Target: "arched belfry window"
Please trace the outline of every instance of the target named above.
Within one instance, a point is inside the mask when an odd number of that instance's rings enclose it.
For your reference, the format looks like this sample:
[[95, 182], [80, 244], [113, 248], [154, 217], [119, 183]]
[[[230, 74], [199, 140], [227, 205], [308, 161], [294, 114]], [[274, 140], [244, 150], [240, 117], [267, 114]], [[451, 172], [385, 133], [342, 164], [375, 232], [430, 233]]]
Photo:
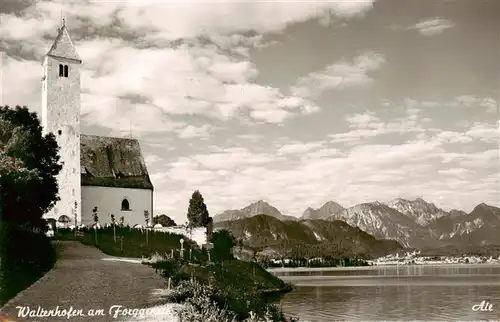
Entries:
[[69, 66], [67, 65], [59, 64], [59, 76], [62, 77], [68, 77], [69, 71]]
[[121, 210], [125, 210], [126, 211], [130, 210], [130, 207], [129, 202], [126, 198], [122, 200], [121, 206]]

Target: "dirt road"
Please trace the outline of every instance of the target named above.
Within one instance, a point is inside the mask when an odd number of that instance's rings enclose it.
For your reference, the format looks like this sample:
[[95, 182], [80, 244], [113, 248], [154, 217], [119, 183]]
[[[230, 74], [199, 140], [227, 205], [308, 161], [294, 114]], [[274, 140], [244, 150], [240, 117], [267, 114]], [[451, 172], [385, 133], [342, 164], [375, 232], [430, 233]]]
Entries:
[[[162, 297], [165, 293], [166, 283], [164, 279], [152, 269], [142, 264], [137, 260], [121, 260], [104, 254], [97, 249], [77, 242], [54, 242], [58, 253], [58, 260], [54, 268], [29, 288], [20, 293], [0, 309], [0, 317], [6, 317], [13, 321], [117, 321], [130, 320], [134, 314], [144, 315], [144, 311], [131, 311], [135, 309], [142, 309], [165, 303]], [[127, 313], [124, 309], [131, 309]]]

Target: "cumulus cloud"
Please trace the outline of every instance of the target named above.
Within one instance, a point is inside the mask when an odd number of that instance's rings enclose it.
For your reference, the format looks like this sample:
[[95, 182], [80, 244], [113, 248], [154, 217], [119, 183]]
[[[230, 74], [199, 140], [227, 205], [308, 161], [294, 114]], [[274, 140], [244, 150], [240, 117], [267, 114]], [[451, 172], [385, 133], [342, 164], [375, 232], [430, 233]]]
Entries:
[[407, 133], [420, 134], [434, 130], [424, 127], [419, 120], [420, 109], [411, 107], [411, 102], [405, 102], [408, 106], [404, 116], [391, 119], [391, 121], [387, 122], [382, 121], [379, 117], [372, 112], [368, 111], [363, 113], [358, 113], [346, 116], [345, 119], [349, 127], [349, 131], [338, 133], [329, 134], [330, 142], [333, 143], [342, 143], [350, 145], [356, 145], [363, 144], [366, 139], [368, 139], [383, 135], [394, 134], [403, 134]]
[[369, 75], [369, 73], [377, 70], [381, 67], [385, 60], [382, 54], [373, 52], [368, 52], [353, 59], [352, 62], [343, 61], [326, 66], [323, 70], [319, 71], [313, 72], [303, 77], [299, 78], [295, 86], [291, 88], [292, 93], [298, 96], [307, 97], [315, 95], [328, 90], [346, 88], [359, 85], [363, 85], [374, 81]]
[[[147, 99], [149, 104], [168, 114], [203, 115], [223, 120], [247, 116], [259, 122], [280, 123], [297, 114], [309, 114], [319, 111], [319, 107], [299, 97], [286, 97], [278, 89], [256, 84], [254, 80], [258, 72], [249, 59], [249, 49], [264, 47], [263, 34], [280, 32], [291, 24], [328, 15], [347, 18], [364, 13], [372, 8], [374, 0], [366, 0], [351, 2], [338, 0], [318, 3], [283, 3], [243, 1], [190, 2], [164, 1], [153, 4], [146, 2], [88, 1], [63, 3], [39, 2], [24, 10], [22, 14], [2, 14], [0, 36], [5, 47], [13, 54], [21, 41], [24, 52], [39, 61], [51, 44], [44, 36], [48, 34], [53, 36], [59, 23], [61, 10], [65, 15], [77, 48], [84, 62], [82, 86], [86, 96], [84, 110], [95, 115], [100, 124], [113, 130], [123, 131], [123, 118], [134, 112], [122, 113], [127, 107], [123, 106], [112, 118], [119, 121], [111, 122], [108, 115], [114, 107], [102, 106], [111, 103], [113, 98], [129, 95], [139, 95]], [[13, 82], [4, 83], [4, 92], [14, 92], [14, 85], [34, 93], [33, 98], [39, 95], [41, 69], [23, 63], [24, 73], [16, 73], [17, 68], [14, 62], [4, 69], [4, 76]], [[34, 110], [39, 110], [39, 99], [28, 102]], [[4, 99], [7, 103], [12, 101], [10, 96]]]
[[204, 124], [204, 125], [197, 127], [192, 125], [188, 125], [184, 128], [180, 130], [178, 130], [178, 134], [179, 138], [184, 139], [191, 139], [195, 138], [202, 139], [208, 139], [211, 135], [216, 129], [217, 128], [213, 126], [208, 124]]
[[[443, 205], [470, 210], [471, 202], [493, 202], [498, 194], [498, 177], [491, 174], [498, 171], [498, 128], [485, 120], [476, 119], [459, 129], [454, 125], [447, 129], [434, 118], [440, 108], [463, 107], [493, 112], [498, 109], [497, 101], [491, 97], [461, 96], [451, 103], [406, 99], [399, 105], [391, 102], [391, 96], [382, 103], [383, 107], [391, 110], [389, 116], [370, 104], [366, 112], [356, 105], [325, 130], [315, 126], [318, 115], [309, 115], [307, 126], [299, 122], [298, 117], [321, 112], [320, 106], [311, 100], [317, 95], [329, 91], [370, 84], [386, 63], [383, 53], [370, 52], [338, 61], [290, 82], [292, 86], [260, 83], [262, 72], [251, 55], [275, 44], [271, 34], [281, 33], [294, 24], [316, 19], [325, 24], [362, 15], [372, 8], [373, 0], [339, 1], [318, 2], [220, 1], [163, 1], [159, 2], [113, 1], [40, 2], [24, 7], [22, 12], [0, 14], [0, 45], [5, 51], [2, 73], [3, 104], [27, 104], [33, 111], [40, 111], [41, 59], [51, 45], [63, 10], [73, 40], [82, 59], [82, 109], [84, 128], [106, 128], [111, 135], [139, 137], [155, 189], [155, 211], [166, 213], [179, 222], [184, 222], [189, 199], [194, 189], [201, 190], [212, 214], [231, 208], [238, 208], [258, 199], [267, 199], [286, 214], [299, 215], [308, 206], [317, 206], [330, 199], [347, 206], [376, 199], [385, 200], [419, 194]], [[426, 36], [451, 27], [443, 20], [417, 23], [414, 28]], [[481, 191], [472, 197], [470, 191]]]
[[472, 95], [460, 95], [446, 105], [453, 107], [461, 107], [472, 108], [483, 109], [489, 113], [498, 113], [498, 108], [497, 101], [490, 97], [480, 97]]
[[416, 30], [421, 34], [425, 36], [432, 36], [441, 33], [445, 30], [453, 27], [456, 25], [452, 21], [439, 17], [434, 18], [420, 21], [410, 28]]
[[[422, 192], [424, 197], [443, 206], [463, 208], [465, 204], [452, 200], [447, 191], [451, 189], [459, 196], [466, 196], [479, 185], [483, 188], [484, 196], [491, 202], [497, 187], [493, 180], [485, 182], [477, 179], [485, 176], [477, 172], [483, 169], [495, 169], [498, 165], [499, 159], [497, 150], [475, 153], [453, 153], [447, 142], [431, 138], [421, 140], [415, 139], [399, 144], [368, 144], [355, 146], [344, 152], [340, 152], [325, 142], [303, 142], [289, 141], [284, 145], [282, 139], [266, 152], [255, 152], [244, 147], [221, 148], [218, 152], [198, 155], [191, 158], [180, 158], [171, 164], [167, 175], [181, 183], [186, 188], [181, 192], [187, 196], [190, 189], [199, 188], [210, 203], [211, 211], [216, 213], [225, 209], [242, 207], [251, 202], [262, 198], [268, 200], [286, 214], [299, 215], [307, 206], [317, 206], [328, 200], [335, 200], [346, 206], [362, 202], [373, 201], [374, 196], [381, 201], [403, 196], [413, 196], [417, 190]], [[165, 207], [171, 209], [176, 207], [173, 203], [165, 203]], [[444, 196], [445, 200], [439, 200], [439, 196]]]
[[285, 144], [278, 148], [277, 153], [279, 155], [284, 155], [303, 154], [307, 153], [312, 150], [317, 150], [317, 149], [325, 146], [325, 142], [321, 141], [323, 142], [294, 142]]

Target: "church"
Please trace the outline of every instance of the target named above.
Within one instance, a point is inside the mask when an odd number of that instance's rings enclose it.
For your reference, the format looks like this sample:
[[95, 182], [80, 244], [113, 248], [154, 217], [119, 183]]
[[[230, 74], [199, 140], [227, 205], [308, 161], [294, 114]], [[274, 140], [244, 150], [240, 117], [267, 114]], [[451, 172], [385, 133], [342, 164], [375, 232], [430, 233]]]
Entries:
[[60, 148], [59, 153], [63, 166], [58, 178], [60, 201], [43, 217], [52, 218], [70, 225], [81, 225], [90, 226], [94, 224], [93, 210], [96, 206], [100, 226], [111, 222], [111, 213], [119, 224], [121, 217], [125, 225], [145, 225], [146, 213], [151, 224], [153, 217], [153, 187], [138, 140], [134, 139], [110, 137], [82, 134], [80, 130], [81, 83], [80, 70], [82, 63], [63, 20], [55, 41], [43, 60], [42, 95], [42, 125], [44, 133], [53, 133]]

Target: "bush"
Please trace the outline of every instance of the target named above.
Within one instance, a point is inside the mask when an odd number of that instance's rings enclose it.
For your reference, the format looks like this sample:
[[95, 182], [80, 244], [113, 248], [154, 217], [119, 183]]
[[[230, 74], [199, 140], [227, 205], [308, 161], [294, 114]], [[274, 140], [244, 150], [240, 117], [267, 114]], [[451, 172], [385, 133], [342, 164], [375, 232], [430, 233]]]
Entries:
[[11, 223], [1, 222], [0, 225], [0, 303], [4, 303], [8, 300], [40, 278], [46, 272], [52, 268], [56, 259], [56, 253], [50, 241], [43, 232], [30, 230], [27, 226], [16, 225]]
[[[170, 299], [177, 302], [183, 302], [185, 306], [178, 314], [182, 321], [205, 322], [205, 321], [222, 322], [236, 321], [253, 322], [287, 321], [284, 315], [275, 305], [270, 305], [262, 301], [258, 301], [253, 304], [249, 303], [251, 294], [242, 294], [238, 298], [241, 306], [247, 305], [246, 309], [249, 310], [244, 318], [234, 310], [234, 305], [223, 306], [228, 301], [226, 292], [211, 285], [203, 285], [199, 282], [195, 280], [181, 282], [176, 290], [170, 295]], [[252, 308], [261, 308], [256, 313]]]

